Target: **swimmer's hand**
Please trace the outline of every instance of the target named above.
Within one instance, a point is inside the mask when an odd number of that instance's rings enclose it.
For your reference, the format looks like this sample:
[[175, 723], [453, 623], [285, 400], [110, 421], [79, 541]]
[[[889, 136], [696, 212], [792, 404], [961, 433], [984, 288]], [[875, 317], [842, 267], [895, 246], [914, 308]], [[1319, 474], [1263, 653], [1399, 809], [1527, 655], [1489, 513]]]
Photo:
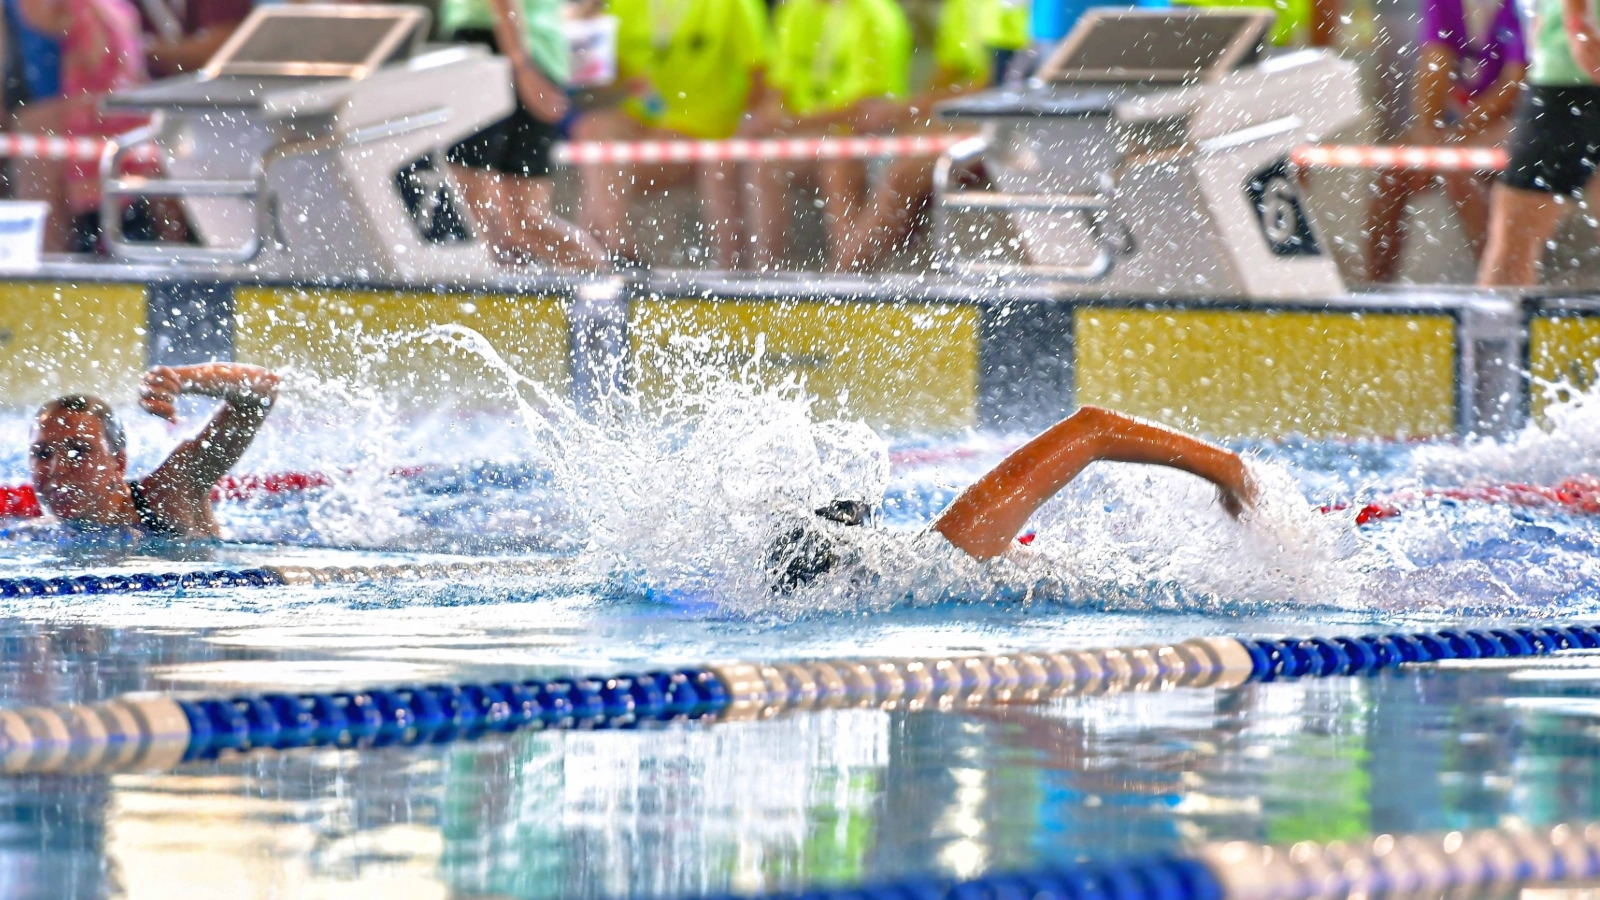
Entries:
[[140, 406], [147, 412], [169, 422], [177, 422], [175, 403], [177, 398], [182, 391], [181, 380], [173, 367], [157, 366], [147, 371], [142, 378], [139, 390]]
[[177, 422], [176, 397], [185, 394], [216, 397], [235, 407], [269, 407], [276, 397], [277, 375], [259, 366], [221, 362], [182, 366], [155, 366], [148, 370], [140, 381], [140, 405], [145, 411], [171, 422]]
[[1253, 510], [1259, 499], [1259, 490], [1243, 460], [1235, 455], [1234, 466], [1228, 467], [1233, 470], [1217, 481], [1219, 501], [1225, 510], [1236, 519], [1240, 517], [1248, 510]]

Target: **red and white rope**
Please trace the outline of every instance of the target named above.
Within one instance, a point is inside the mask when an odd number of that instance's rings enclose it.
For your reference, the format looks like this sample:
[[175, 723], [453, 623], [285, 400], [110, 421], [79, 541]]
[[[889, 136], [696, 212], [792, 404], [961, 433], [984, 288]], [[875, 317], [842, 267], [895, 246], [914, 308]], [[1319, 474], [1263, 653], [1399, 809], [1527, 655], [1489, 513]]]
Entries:
[[[969, 136], [956, 134], [934, 134], [926, 135], [870, 137], [766, 139], [762, 140], [586, 142], [556, 144], [554, 156], [557, 163], [569, 165], [602, 165], [789, 160], [817, 160], [859, 158], [937, 156]], [[96, 137], [61, 137], [23, 134], [0, 134], [0, 157], [78, 161], [98, 161], [107, 142]]]
[[[695, 141], [691, 140], [563, 143], [555, 145], [554, 156], [557, 163], [568, 165], [604, 165], [758, 161], [937, 156], [969, 136], [957, 134], [928, 134], [904, 136], [760, 139], [756, 140]], [[0, 157], [73, 161], [97, 161], [107, 142], [98, 137], [63, 137], [23, 134], [0, 134]]]
[[1455, 172], [1459, 171], [1490, 172], [1504, 170], [1509, 157], [1504, 149], [1496, 147], [1473, 148], [1465, 147], [1403, 146], [1305, 145], [1295, 149], [1290, 156], [1296, 165], [1311, 168], [1347, 168], [1420, 170], [1436, 172]]
[[[555, 161], [564, 166], [818, 160], [938, 156], [971, 135], [942, 133], [898, 136], [753, 139], [557, 143], [554, 152]], [[1293, 150], [1292, 159], [1299, 166], [1317, 168], [1404, 169], [1436, 171], [1497, 171], [1506, 167], [1507, 153], [1501, 148], [1410, 146], [1304, 145]], [[107, 141], [96, 137], [66, 137], [0, 133], [0, 157], [78, 161], [97, 161]], [[154, 156], [154, 148], [135, 148], [134, 157]]]
[[556, 163], [568, 165], [603, 165], [771, 161], [805, 161], [868, 158], [938, 156], [971, 136], [962, 134], [925, 134], [902, 136], [753, 139], [734, 139], [719, 141], [695, 141], [691, 140], [569, 143], [557, 145], [554, 155]]
[[[0, 157], [53, 160], [75, 162], [94, 162], [100, 159], [108, 142], [101, 137], [71, 137], [10, 133], [0, 135]], [[154, 157], [154, 147], [136, 148], [131, 155], [137, 158]]]

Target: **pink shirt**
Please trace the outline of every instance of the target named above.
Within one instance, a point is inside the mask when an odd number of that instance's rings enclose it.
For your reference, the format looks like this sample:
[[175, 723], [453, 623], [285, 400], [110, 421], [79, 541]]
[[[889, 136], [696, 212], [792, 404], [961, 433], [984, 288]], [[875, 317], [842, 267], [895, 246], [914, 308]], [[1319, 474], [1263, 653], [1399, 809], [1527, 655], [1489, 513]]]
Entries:
[[[68, 0], [72, 24], [62, 42], [62, 96], [74, 104], [63, 122], [65, 134], [77, 136], [114, 136], [145, 124], [145, 117], [123, 115], [103, 116], [98, 110], [98, 98], [110, 91], [147, 81], [140, 15], [129, 0]], [[74, 214], [94, 210], [100, 202], [98, 163], [69, 163], [64, 171], [66, 199]]]

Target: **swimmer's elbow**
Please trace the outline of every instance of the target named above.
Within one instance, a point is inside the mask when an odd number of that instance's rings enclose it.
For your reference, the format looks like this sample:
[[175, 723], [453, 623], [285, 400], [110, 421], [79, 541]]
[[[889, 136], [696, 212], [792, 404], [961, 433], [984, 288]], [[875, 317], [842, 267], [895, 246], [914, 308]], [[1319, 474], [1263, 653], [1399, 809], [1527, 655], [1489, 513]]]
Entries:
[[1127, 423], [1131, 421], [1127, 416], [1109, 409], [1092, 405], [1084, 405], [1071, 414], [1066, 421], [1074, 438], [1081, 440], [1086, 438], [1094, 441], [1097, 447], [1102, 445], [1104, 439], [1119, 434]]
[[1120, 418], [1119, 414], [1106, 408], [1093, 405], [1082, 405], [1068, 417], [1068, 421], [1073, 422], [1084, 428], [1098, 428]]
[[251, 377], [251, 393], [261, 407], [269, 410], [277, 401], [280, 378], [277, 374], [269, 370], [261, 369]]

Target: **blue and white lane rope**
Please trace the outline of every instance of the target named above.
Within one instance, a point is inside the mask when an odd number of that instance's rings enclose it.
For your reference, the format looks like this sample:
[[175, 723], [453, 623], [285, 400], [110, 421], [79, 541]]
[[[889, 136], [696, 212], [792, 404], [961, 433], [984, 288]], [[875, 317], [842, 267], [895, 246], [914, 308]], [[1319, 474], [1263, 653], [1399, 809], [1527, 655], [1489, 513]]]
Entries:
[[1394, 900], [1473, 896], [1490, 889], [1498, 896], [1513, 896], [1521, 886], [1571, 886], [1600, 878], [1600, 826], [1591, 824], [1424, 835], [1380, 835], [1360, 842], [1300, 843], [1283, 847], [1240, 842], [1208, 844], [1192, 857], [1145, 858], [987, 875], [966, 881], [926, 878], [769, 896], [786, 900], [1339, 900], [1378, 897]]
[[480, 577], [521, 577], [548, 573], [561, 564], [553, 560], [496, 560], [366, 566], [266, 566], [246, 569], [153, 573], [0, 578], [0, 598], [14, 598], [159, 592], [165, 590], [235, 587], [261, 587]]
[[152, 769], [226, 753], [305, 747], [359, 747], [440, 743], [526, 729], [627, 728], [676, 719], [756, 719], [786, 712], [851, 707], [894, 709], [960, 709], [992, 704], [1033, 704], [1064, 697], [1179, 688], [1226, 688], [1287, 678], [1367, 675], [1409, 664], [1458, 659], [1539, 657], [1563, 650], [1600, 649], [1600, 626], [1564, 626], [1325, 638], [1242, 639], [1215, 637], [1136, 647], [917, 659], [862, 659], [767, 663], [736, 662], [638, 674], [305, 693], [270, 693], [211, 698], [136, 696], [101, 704], [0, 711], [0, 773]]

